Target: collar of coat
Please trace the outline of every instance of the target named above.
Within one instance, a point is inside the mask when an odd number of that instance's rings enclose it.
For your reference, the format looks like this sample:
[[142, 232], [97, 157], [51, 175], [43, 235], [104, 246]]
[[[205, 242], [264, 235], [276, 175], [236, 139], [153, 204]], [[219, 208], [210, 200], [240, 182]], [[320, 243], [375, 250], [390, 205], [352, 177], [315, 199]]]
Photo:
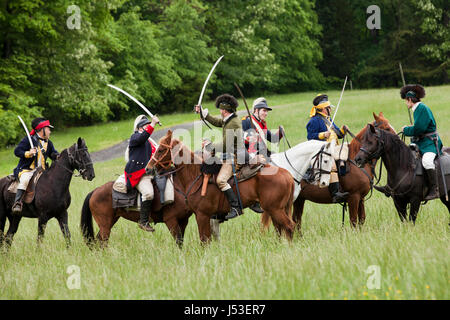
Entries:
[[223, 126], [224, 126], [235, 117], [238, 116], [234, 113], [232, 113], [232, 114], [223, 119]]

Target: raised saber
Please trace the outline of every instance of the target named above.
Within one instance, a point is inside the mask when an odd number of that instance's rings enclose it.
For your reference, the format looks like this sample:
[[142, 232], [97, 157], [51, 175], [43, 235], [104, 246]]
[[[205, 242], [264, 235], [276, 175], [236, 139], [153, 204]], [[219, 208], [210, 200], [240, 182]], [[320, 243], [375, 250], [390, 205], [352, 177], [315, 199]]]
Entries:
[[238, 83], [234, 83], [234, 84], [240, 95], [243, 101], [250, 119], [250, 122], [253, 128], [259, 136], [264, 143], [267, 149], [267, 144], [265, 140], [264, 136], [261, 135], [260, 131], [256, 127], [254, 123], [250, 112], [245, 98], [240, 88], [237, 84]]
[[333, 129], [334, 120], [338, 111], [339, 107], [343, 94], [343, 92], [344, 92], [347, 80], [347, 76], [346, 76], [341, 94], [337, 105], [336, 110], [334, 114], [332, 119], [331, 126]]
[[22, 125], [26, 132], [31, 148], [35, 148], [34, 143], [33, 145], [32, 140], [29, 132], [26, 125], [20, 116], [18, 114], [18, 117]]
[[[138, 105], [152, 118], [154, 117], [152, 113], [140, 102], [135, 98], [124, 90], [120, 88], [110, 84], [106, 84], [110, 87], [122, 93], [132, 100]], [[162, 126], [161, 122], [158, 122], [159, 125]]]
[[213, 66], [210, 71], [205, 81], [197, 104], [200, 108], [200, 116], [203, 122], [211, 129], [212, 128], [208, 125], [203, 117], [201, 104], [205, 90], [210, 78], [212, 75], [216, 67], [224, 56], [222, 54], [222, 56], [218, 58], [218, 59]]
[[[403, 84], [404, 87], [406, 85], [404, 76], [402, 66], [400, 61], [399, 63], [399, 67], [400, 71]], [[410, 124], [412, 124], [411, 110], [407, 107], [408, 114], [409, 116]]]
[[[124, 90], [120, 88], [110, 84], [106, 84], [110, 87], [122, 93], [128, 97], [141, 107], [150, 117], [153, 117], [152, 113], [141, 103], [139, 101]], [[149, 138], [153, 144], [157, 147], [158, 147], [158, 144], [151, 138]], [[162, 124], [159, 122], [157, 123], [161, 126]]]

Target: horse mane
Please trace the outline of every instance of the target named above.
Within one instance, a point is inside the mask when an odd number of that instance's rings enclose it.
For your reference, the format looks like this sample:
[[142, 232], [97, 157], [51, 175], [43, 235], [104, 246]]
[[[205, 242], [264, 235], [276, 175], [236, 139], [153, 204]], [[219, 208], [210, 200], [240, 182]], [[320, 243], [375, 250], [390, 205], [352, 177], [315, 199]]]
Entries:
[[398, 135], [385, 130], [381, 130], [382, 134], [385, 144], [389, 150], [395, 150], [395, 152], [390, 152], [388, 151], [391, 156], [396, 158], [396, 161], [401, 164], [402, 168], [408, 169], [414, 166], [414, 157], [409, 147], [402, 141]]
[[367, 130], [367, 126], [365, 126], [356, 136], [356, 138], [353, 138], [350, 143], [349, 146], [349, 157], [350, 159], [354, 159], [359, 151], [362, 145], [360, 141], [362, 141], [362, 139]]
[[[193, 169], [183, 170], [188, 173], [189, 173], [189, 179], [190, 179], [194, 180], [200, 173], [200, 169], [202, 161], [203, 162], [201, 157], [196, 153], [191, 150], [178, 139], [174, 138], [173, 138], [171, 143], [174, 147], [177, 145], [179, 145], [181, 149], [177, 152], [177, 156], [182, 157], [180, 158], [185, 159], [185, 155], [184, 152], [188, 152], [190, 162], [186, 164], [185, 165], [186, 168], [191, 168]], [[178, 155], [181, 150], [183, 152], [182, 156]], [[175, 141], [175, 146], [174, 144]]]

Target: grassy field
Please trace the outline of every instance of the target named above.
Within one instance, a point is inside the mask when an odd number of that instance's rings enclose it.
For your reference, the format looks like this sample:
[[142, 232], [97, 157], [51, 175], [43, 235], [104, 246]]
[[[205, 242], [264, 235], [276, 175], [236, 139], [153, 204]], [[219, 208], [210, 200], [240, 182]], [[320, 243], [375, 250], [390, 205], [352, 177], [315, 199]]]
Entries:
[[[123, 158], [95, 165], [96, 177], [91, 183], [74, 177], [71, 187], [72, 204], [69, 210], [69, 224], [72, 234], [72, 246], [67, 250], [56, 220], [49, 221], [44, 242], [39, 247], [36, 243], [37, 219], [23, 219], [16, 235], [10, 252], [0, 254], [0, 299], [306, 299], [449, 299], [449, 213], [439, 199], [421, 207], [416, 225], [400, 223], [391, 199], [375, 191], [366, 204], [366, 223], [359, 231], [349, 227], [347, 215], [345, 225], [341, 227], [341, 207], [337, 205], [322, 205], [306, 202], [303, 223], [303, 238], [296, 236], [292, 243], [278, 239], [272, 226], [267, 233], [260, 230], [260, 215], [248, 210], [243, 216], [221, 225], [221, 240], [204, 247], [200, 245], [195, 218], [191, 217], [186, 233], [184, 249], [178, 249], [165, 226], [159, 223], [154, 234], [145, 233], [133, 223], [120, 219], [112, 231], [109, 248], [90, 251], [83, 242], [79, 228], [80, 212], [84, 198], [90, 190], [117, 177], [124, 168]], [[347, 124], [355, 134], [367, 123], [373, 120], [372, 112], [383, 112], [397, 131], [409, 122], [405, 104], [399, 97], [398, 89], [356, 90], [345, 92], [336, 121], [340, 125]], [[270, 128], [277, 128], [281, 123], [285, 128], [292, 145], [306, 140], [305, 127], [315, 92], [266, 97], [270, 105], [277, 106], [268, 119]], [[53, 137], [62, 145], [72, 143], [76, 137], [85, 135], [91, 152], [128, 138], [130, 123], [120, 123], [78, 130], [74, 128]], [[450, 145], [449, 111], [450, 86], [427, 87], [427, 97], [423, 100], [433, 111], [438, 123], [438, 130], [445, 145]], [[15, 159], [5, 165], [2, 160], [9, 159], [3, 150], [0, 154], [2, 174], [9, 173], [16, 164]], [[71, 289], [72, 277], [70, 266], [79, 267], [80, 283], [79, 289]], [[380, 288], [367, 288], [373, 276], [372, 268], [379, 269]], [[339, 91], [327, 92], [333, 104], [337, 104]], [[116, 134], [108, 134], [115, 125], [118, 129]], [[187, 114], [187, 121], [195, 118]]]

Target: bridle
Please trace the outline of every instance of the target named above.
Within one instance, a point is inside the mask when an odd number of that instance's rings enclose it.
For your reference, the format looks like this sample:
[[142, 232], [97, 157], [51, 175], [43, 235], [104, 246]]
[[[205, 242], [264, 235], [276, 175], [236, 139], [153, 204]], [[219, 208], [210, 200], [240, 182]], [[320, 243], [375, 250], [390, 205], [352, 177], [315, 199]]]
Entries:
[[360, 147], [360, 151], [365, 152], [363, 153], [367, 154], [367, 158], [366, 162], [368, 162], [374, 159], [379, 159], [384, 152], [385, 141], [382, 139], [383, 131], [378, 129], [375, 129], [375, 133], [374, 135], [377, 140], [377, 150], [373, 152], [369, 152], [366, 148], [362, 147]]
[[74, 151], [72, 154], [69, 147], [66, 149], [67, 151], [70, 167], [74, 168], [74, 169], [70, 169], [61, 164], [59, 160], [55, 163], [60, 166], [73, 175], [74, 171], [76, 168], [82, 176], [85, 171], [87, 171], [88, 166], [93, 164], [93, 161], [85, 162], [83, 158], [82, 161], [78, 160], [78, 156], [79, 152], [83, 152], [83, 151], [87, 152], [88, 148], [85, 146], [81, 148], [78, 148], [78, 144], [76, 142], [74, 145]]

